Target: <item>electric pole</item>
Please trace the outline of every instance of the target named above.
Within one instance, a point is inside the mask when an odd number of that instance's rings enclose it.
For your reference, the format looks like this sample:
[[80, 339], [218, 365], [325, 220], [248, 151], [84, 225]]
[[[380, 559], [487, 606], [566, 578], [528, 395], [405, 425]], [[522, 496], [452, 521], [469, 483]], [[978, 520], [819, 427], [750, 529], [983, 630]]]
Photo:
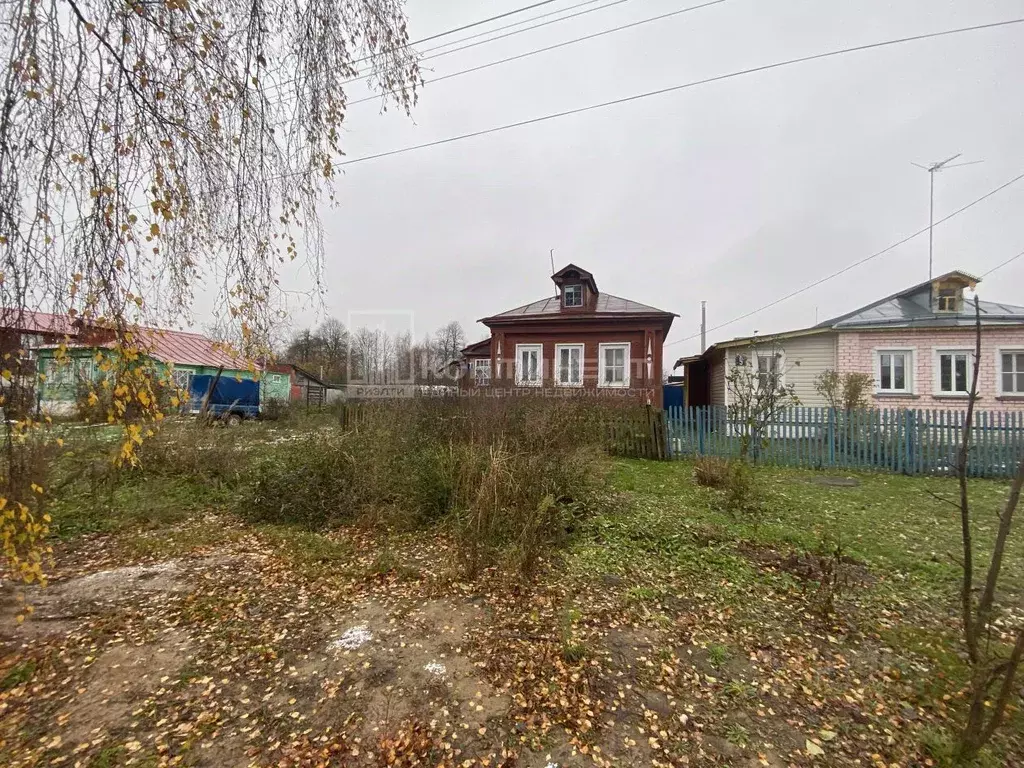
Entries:
[[933, 241], [935, 174], [945, 169], [980, 163], [984, 161], [973, 161], [958, 163], [951, 165], [952, 161], [960, 157], [963, 153], [959, 153], [942, 161], [925, 165], [912, 162], [913, 165], [924, 170], [928, 171], [930, 179], [929, 231], [929, 255], [928, 274], [929, 280], [933, 279]]

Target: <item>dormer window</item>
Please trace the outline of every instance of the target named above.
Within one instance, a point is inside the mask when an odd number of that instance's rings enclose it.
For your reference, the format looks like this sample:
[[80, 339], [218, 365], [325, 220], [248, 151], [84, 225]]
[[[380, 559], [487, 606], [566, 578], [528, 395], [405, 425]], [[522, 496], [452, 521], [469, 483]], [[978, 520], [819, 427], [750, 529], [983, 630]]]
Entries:
[[956, 312], [960, 311], [961, 293], [959, 289], [950, 287], [943, 287], [938, 289], [937, 296], [937, 311], [942, 312]]
[[583, 286], [578, 284], [564, 286], [563, 291], [563, 305], [566, 307], [579, 307], [583, 306]]

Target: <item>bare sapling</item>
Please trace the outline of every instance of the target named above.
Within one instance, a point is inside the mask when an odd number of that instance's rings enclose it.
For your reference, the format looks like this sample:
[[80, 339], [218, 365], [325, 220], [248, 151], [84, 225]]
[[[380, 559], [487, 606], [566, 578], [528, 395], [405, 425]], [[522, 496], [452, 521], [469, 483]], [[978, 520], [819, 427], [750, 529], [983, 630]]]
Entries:
[[961, 614], [964, 644], [970, 670], [968, 715], [958, 740], [955, 757], [959, 764], [970, 764], [1003, 723], [1014, 692], [1014, 683], [1024, 655], [1024, 626], [1008, 628], [997, 625], [998, 609], [996, 601], [998, 585], [1006, 548], [1024, 484], [1024, 457], [1020, 463], [1004, 507], [1000, 512], [996, 538], [980, 595], [976, 594], [974, 559], [975, 551], [971, 527], [971, 513], [967, 477], [968, 461], [978, 388], [979, 367], [981, 356], [981, 324], [979, 302], [975, 296], [975, 348], [971, 385], [958, 459], [959, 504], [963, 551], [962, 555]]

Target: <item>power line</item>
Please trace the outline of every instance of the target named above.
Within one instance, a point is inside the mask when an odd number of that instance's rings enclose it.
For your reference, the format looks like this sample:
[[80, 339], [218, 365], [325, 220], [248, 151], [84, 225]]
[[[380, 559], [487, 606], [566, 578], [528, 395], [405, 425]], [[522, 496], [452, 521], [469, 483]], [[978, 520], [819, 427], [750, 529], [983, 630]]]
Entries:
[[[857, 261], [833, 273], [785, 295], [775, 300], [707, 330], [714, 331], [728, 326], [764, 311], [833, 279], [891, 251], [917, 237], [929, 231], [931, 225], [919, 230], [879, 251]], [[973, 207], [1024, 178], [1024, 172], [978, 198], [938, 220], [935, 224], [941, 224]], [[666, 347], [692, 340], [700, 335], [696, 334], [663, 345]], [[1014, 259], [1010, 259], [992, 270], [998, 269]]]
[[[486, 24], [542, 6], [548, 5], [559, 0], [542, 0], [530, 5], [520, 7], [501, 14], [437, 33], [433, 35], [410, 42], [392, 50], [391, 52], [414, 46]], [[369, 60], [373, 56], [366, 56], [351, 63], [355, 64]]]
[[579, 2], [561, 9], [550, 11], [525, 19], [461, 38], [457, 40], [442, 44], [420, 51], [421, 54], [429, 53], [446, 47], [450, 45], [454, 45], [508, 29], [572, 10], [583, 6], [592, 5], [601, 0], [583, 0], [583, 2]]
[[[726, 0], [710, 0], [710, 1], [634, 22], [548, 46], [532, 50], [516, 55], [445, 75], [426, 81], [428, 85], [456, 77], [554, 50], [646, 24], [667, 19], [682, 14], [726, 2]], [[375, 94], [370, 96], [351, 101], [347, 103], [349, 107], [356, 104], [378, 99], [379, 95]]]
[[1024, 250], [1016, 255], [1005, 261], [993, 268], [982, 274], [980, 277], [984, 278], [996, 271], [1008, 265], [1013, 262], [1019, 258], [1024, 257]]
[[[613, 0], [613, 1], [597, 7], [581, 11], [490, 38], [428, 56], [423, 57], [420, 61], [426, 61], [431, 60], [510, 37], [564, 21], [597, 11], [622, 4], [631, 0]], [[498, 29], [504, 29], [557, 13], [591, 4], [594, 0], [588, 0], [555, 12], [519, 22]], [[342, 81], [341, 86], [367, 79], [372, 75], [372, 71], [367, 70], [347, 80]], [[296, 77], [273, 84], [273, 88], [280, 88], [296, 81]], [[287, 103], [295, 99], [289, 98], [277, 103]], [[482, 34], [490, 34], [498, 30], [490, 30]], [[476, 35], [464, 39], [468, 40], [481, 35]], [[464, 41], [453, 41], [452, 45]], [[447, 46], [437, 46], [434, 50]]]
[[703, 85], [788, 66], [857, 52], [927, 39], [1024, 23], [1024, 17], [1004, 21], [906, 37], [851, 47], [787, 60], [728, 73], [582, 107], [541, 116], [421, 144], [378, 153], [339, 163], [338, 166], [345, 166], [442, 145], [591, 111]]
[[[542, 116], [420, 144], [369, 155], [334, 164], [336, 168], [433, 147], [582, 113], [712, 83], [801, 63], [910, 42], [1024, 23], [1024, 18], [1003, 21], [912, 36], [856, 46], [787, 60], [710, 77], [678, 85]], [[276, 176], [269, 180], [279, 180], [305, 174], [306, 170]], [[149, 206], [141, 205], [132, 210], [143, 210]]]

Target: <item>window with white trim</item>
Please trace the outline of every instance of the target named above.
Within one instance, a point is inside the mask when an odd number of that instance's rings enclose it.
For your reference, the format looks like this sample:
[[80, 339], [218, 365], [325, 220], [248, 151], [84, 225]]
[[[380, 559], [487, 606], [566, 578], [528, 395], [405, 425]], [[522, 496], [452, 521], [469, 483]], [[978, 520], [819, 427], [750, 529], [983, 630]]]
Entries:
[[45, 374], [47, 382], [54, 386], [60, 386], [68, 384], [72, 381], [73, 374], [71, 365], [69, 361], [60, 361], [54, 358], [51, 358], [46, 361], [45, 368]]
[[761, 390], [765, 390], [771, 387], [780, 388], [782, 384], [782, 378], [781, 373], [782, 367], [781, 363], [782, 357], [781, 353], [772, 353], [770, 354], [759, 354], [756, 356], [758, 385]]
[[184, 392], [188, 392], [192, 375], [192, 372], [186, 369], [174, 369], [172, 372], [172, 381], [175, 387], [176, 388]]
[[579, 307], [583, 305], [583, 289], [582, 285], [576, 284], [574, 285], [567, 285], [563, 287], [563, 302], [565, 307]]
[[542, 344], [516, 344], [516, 365], [515, 372], [517, 385], [524, 386], [540, 386], [542, 382]]
[[959, 289], [950, 287], [943, 287], [938, 290], [937, 295], [937, 311], [944, 312], [956, 312], [960, 310], [962, 293]]
[[79, 357], [74, 360], [75, 378], [76, 382], [80, 384], [85, 384], [92, 383], [95, 369], [94, 362], [91, 358], [83, 357]]
[[881, 350], [876, 355], [876, 379], [877, 393], [910, 393], [912, 385], [911, 372], [912, 352], [904, 350]]
[[491, 378], [491, 362], [489, 358], [473, 360], [473, 373], [474, 381], [477, 386], [489, 386]]
[[556, 344], [555, 349], [556, 371], [556, 384], [560, 386], [583, 386], [583, 367], [584, 345], [580, 344]]
[[605, 343], [599, 345], [599, 387], [628, 387], [630, 378], [630, 343]]
[[957, 394], [964, 395], [970, 392], [971, 369], [973, 361], [973, 353], [966, 350], [939, 350], [937, 354], [937, 393], [952, 395]]
[[1000, 364], [1000, 393], [1010, 395], [1024, 395], [1024, 349], [999, 350]]

